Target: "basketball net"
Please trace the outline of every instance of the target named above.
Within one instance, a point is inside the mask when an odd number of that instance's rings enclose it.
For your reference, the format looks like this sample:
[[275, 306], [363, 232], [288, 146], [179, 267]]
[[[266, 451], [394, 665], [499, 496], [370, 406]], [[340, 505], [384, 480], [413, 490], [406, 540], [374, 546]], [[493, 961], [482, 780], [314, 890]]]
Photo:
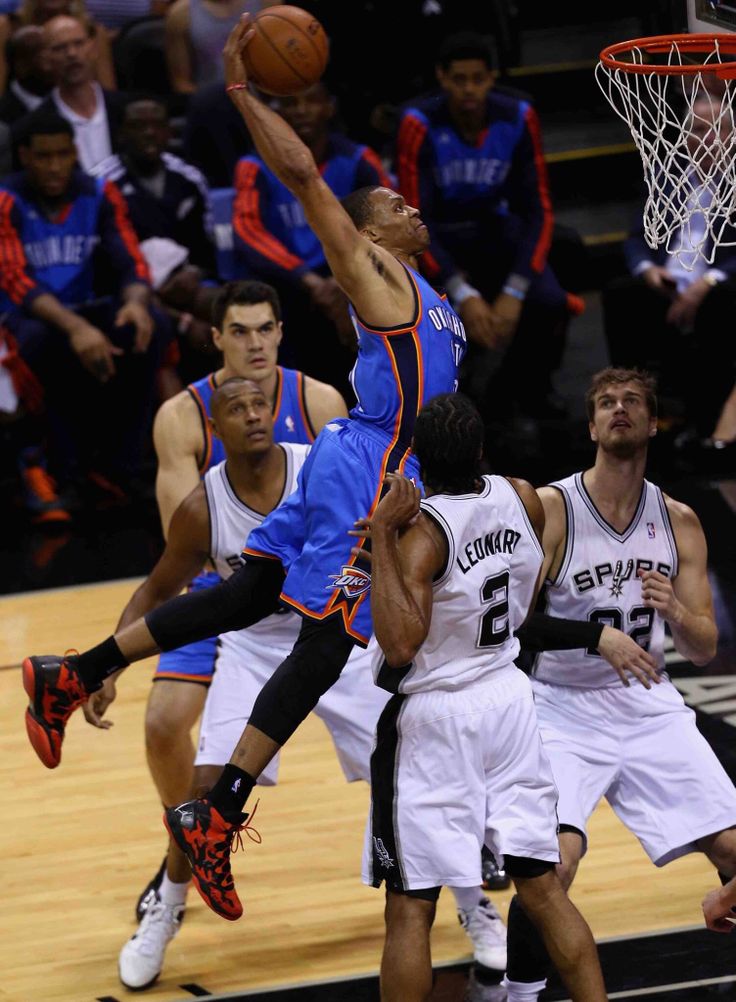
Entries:
[[596, 69], [596, 79], [616, 114], [627, 124], [641, 156], [648, 195], [644, 211], [644, 235], [649, 248], [663, 247], [689, 272], [696, 268], [700, 259], [712, 265], [717, 247], [736, 245], [736, 127], [733, 104], [736, 87], [736, 63], [726, 61], [736, 53], [736, 35], [684, 35], [640, 39], [604, 48]]

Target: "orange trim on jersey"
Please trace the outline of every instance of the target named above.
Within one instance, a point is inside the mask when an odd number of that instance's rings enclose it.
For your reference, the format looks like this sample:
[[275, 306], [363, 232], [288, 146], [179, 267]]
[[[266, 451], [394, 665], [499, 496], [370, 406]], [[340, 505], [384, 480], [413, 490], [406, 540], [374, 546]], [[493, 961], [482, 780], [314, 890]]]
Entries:
[[11, 194], [4, 192], [0, 194], [0, 287], [4, 289], [13, 303], [21, 305], [27, 294], [38, 285], [27, 272], [27, 261], [20, 236], [11, 219], [11, 213], [14, 206], [14, 200]]
[[280, 411], [283, 389], [284, 378], [283, 377], [283, 371], [281, 366], [276, 367], [277, 382], [274, 397], [274, 402], [272, 410], [272, 415], [274, 423], [278, 417]]
[[115, 184], [109, 180], [104, 183], [103, 194], [113, 208], [114, 218], [119, 234], [128, 253], [134, 261], [136, 277], [145, 283], [150, 283], [150, 274], [147, 263], [142, 253], [134, 230], [129, 218], [127, 204], [121, 193]]
[[417, 402], [417, 416], [423, 405], [424, 385], [423, 372], [424, 368], [423, 363], [423, 355], [421, 342], [416, 329], [411, 333], [415, 346], [417, 357], [418, 391]]
[[409, 113], [404, 118], [400, 126], [398, 137], [398, 152], [397, 163], [399, 187], [401, 193], [409, 204], [416, 208], [421, 210], [419, 177], [418, 156], [419, 151], [428, 131], [426, 126], [414, 116]]
[[287, 247], [267, 230], [260, 215], [260, 194], [255, 184], [259, 168], [257, 163], [248, 161], [237, 164], [235, 175], [235, 184], [236, 192], [233, 208], [233, 227], [240, 238], [260, 254], [284, 269], [290, 271], [300, 267], [304, 262], [289, 251]]
[[262, 551], [255, 550], [248, 547], [244, 547], [241, 552], [243, 554], [259, 558], [263, 558], [281, 562], [280, 558], [272, 554]]
[[538, 118], [533, 108], [529, 107], [526, 112], [525, 119], [530, 135], [534, 151], [534, 158], [537, 174], [537, 183], [539, 196], [543, 212], [543, 223], [531, 260], [531, 266], [535, 272], [541, 272], [545, 266], [551, 241], [554, 220], [547, 175], [542, 146], [541, 135]]
[[155, 671], [153, 678], [155, 680], [165, 680], [163, 679], [191, 682], [208, 685], [211, 683], [212, 675], [203, 675], [180, 673], [166, 671], [162, 672]]
[[[198, 462], [198, 471], [201, 477], [208, 468], [212, 453], [212, 433], [206, 408], [198, 390], [194, 384], [189, 384], [188, 389], [199, 409], [203, 429], [204, 439], [204, 450], [201, 461]], [[216, 388], [214, 381], [214, 373], [207, 378], [211, 383], [212, 390]]]
[[381, 161], [377, 153], [371, 147], [365, 147], [361, 155], [361, 159], [368, 163], [377, 173], [379, 177], [379, 183], [383, 186], [389, 188], [393, 188], [393, 182], [385, 170]]
[[303, 424], [309, 438], [310, 442], [314, 442], [315, 438], [314, 430], [306, 408], [305, 389], [304, 374], [297, 370], [297, 394], [298, 402]]
[[321, 621], [340, 610], [343, 620], [343, 627], [348, 634], [367, 646], [370, 638], [362, 634], [351, 628], [351, 624], [352, 616], [349, 621], [345, 616], [345, 610], [338, 607], [332, 610], [320, 613], [316, 613], [290, 597], [283, 591], [280, 595], [280, 600], [291, 606], [306, 617]]

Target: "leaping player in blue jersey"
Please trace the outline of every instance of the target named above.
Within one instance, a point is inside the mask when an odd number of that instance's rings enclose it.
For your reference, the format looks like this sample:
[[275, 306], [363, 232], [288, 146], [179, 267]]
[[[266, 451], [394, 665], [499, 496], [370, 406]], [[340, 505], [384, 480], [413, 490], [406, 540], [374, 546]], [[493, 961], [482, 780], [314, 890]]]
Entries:
[[82, 655], [28, 657], [24, 663], [24, 685], [31, 701], [26, 714], [28, 735], [42, 762], [51, 767], [58, 765], [66, 720], [110, 674], [136, 660], [222, 632], [248, 627], [285, 603], [303, 614], [303, 623], [296, 646], [262, 690], [234, 755], [208, 796], [166, 811], [165, 819], [171, 834], [190, 859], [194, 882], [208, 906], [232, 920], [242, 915], [229, 864], [231, 842], [248, 818], [241, 812], [259, 774], [339, 675], [355, 642], [366, 645], [372, 631], [369, 600], [370, 573], [348, 533], [354, 522], [377, 507], [386, 473], [396, 471], [418, 479], [419, 469], [410, 449], [416, 415], [428, 399], [456, 390], [457, 370], [466, 346], [464, 327], [452, 309], [419, 275], [416, 264], [430, 237], [416, 210], [388, 187], [360, 189], [340, 203], [324, 182], [311, 154], [286, 122], [249, 91], [241, 56], [253, 33], [247, 14], [229, 36], [224, 55], [228, 91], [243, 118], [262, 159], [301, 202], [309, 223], [321, 241], [332, 272], [348, 298], [360, 345], [351, 379], [358, 401], [349, 418], [329, 422], [319, 435], [302, 470], [297, 491], [250, 535], [244, 567], [217, 587], [176, 597]]

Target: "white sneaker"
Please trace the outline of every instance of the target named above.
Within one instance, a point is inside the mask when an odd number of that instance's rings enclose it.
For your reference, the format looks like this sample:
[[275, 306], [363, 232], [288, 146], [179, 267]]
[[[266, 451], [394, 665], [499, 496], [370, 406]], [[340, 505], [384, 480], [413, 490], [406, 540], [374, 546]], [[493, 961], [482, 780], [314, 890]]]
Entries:
[[158, 977], [162, 968], [166, 947], [180, 929], [186, 905], [166, 906], [156, 894], [155, 900], [149, 905], [135, 934], [123, 947], [119, 956], [119, 977], [125, 987], [134, 990], [144, 989], [152, 985]]
[[506, 967], [507, 951], [506, 945], [507, 931], [503, 921], [490, 900], [483, 898], [475, 908], [470, 911], [458, 910], [458, 918], [460, 923], [472, 942], [475, 961], [485, 967], [493, 970], [504, 971]]

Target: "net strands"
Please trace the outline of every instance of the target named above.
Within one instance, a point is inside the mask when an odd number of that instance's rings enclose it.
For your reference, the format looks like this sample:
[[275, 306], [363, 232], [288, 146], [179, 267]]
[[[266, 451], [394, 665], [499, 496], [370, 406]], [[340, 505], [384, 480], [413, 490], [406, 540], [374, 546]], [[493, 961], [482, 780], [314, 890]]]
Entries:
[[664, 246], [667, 253], [675, 256], [683, 268], [692, 272], [703, 261], [712, 265], [717, 247], [736, 246], [736, 132], [734, 114], [736, 36], [709, 36], [700, 41], [696, 35], [675, 39], [640, 40], [611, 48], [619, 51], [615, 59], [603, 52], [595, 73], [598, 83], [617, 115], [628, 125], [641, 156], [648, 193], [644, 211], [644, 235], [649, 248]]

